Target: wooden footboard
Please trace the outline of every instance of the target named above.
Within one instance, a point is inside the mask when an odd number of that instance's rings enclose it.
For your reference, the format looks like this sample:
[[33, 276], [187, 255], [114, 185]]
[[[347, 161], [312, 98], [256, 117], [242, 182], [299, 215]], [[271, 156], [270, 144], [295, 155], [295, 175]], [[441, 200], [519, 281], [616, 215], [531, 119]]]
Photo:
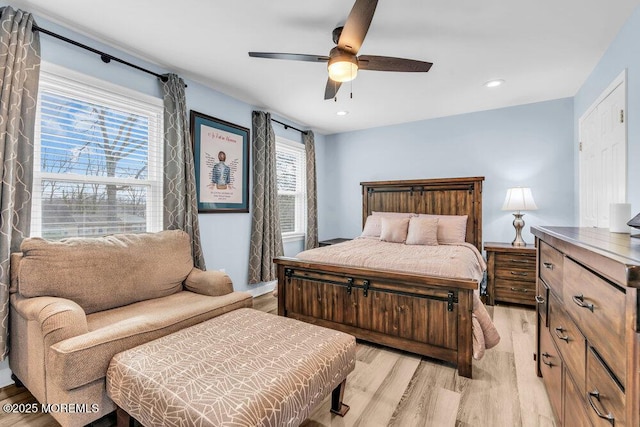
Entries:
[[456, 365], [460, 376], [472, 378], [472, 293], [478, 284], [472, 280], [438, 278], [399, 272], [313, 263], [291, 258], [280, 257], [276, 259], [278, 279], [278, 314], [345, 332], [364, 340], [446, 361]]

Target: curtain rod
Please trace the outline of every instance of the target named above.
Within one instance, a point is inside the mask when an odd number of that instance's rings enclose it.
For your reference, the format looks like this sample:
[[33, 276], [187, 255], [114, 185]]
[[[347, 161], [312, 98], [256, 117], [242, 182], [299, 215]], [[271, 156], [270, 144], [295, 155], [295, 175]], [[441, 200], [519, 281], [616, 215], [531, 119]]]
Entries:
[[284, 126], [285, 130], [289, 129], [290, 128], [299, 132], [303, 134], [307, 134], [308, 132], [309, 131], [304, 131], [292, 126], [277, 120], [272, 118], [271, 121], [275, 122]]
[[153, 75], [165, 83], [168, 79], [167, 77], [146, 69], [103, 52], [58, 34], [33, 24], [32, 31], [38, 31], [73, 45], [89, 51], [99, 55], [101, 59], [104, 63], [108, 63], [112, 60], [128, 66], [138, 70]]

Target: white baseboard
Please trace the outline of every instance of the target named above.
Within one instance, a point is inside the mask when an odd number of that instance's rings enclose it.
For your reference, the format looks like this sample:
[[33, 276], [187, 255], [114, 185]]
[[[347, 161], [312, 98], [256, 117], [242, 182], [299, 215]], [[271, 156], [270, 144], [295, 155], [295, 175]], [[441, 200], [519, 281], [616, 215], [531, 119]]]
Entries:
[[[264, 281], [262, 285], [252, 287], [247, 290], [253, 297], [256, 297], [273, 291], [275, 288], [277, 284], [277, 280], [276, 280], [269, 282], [265, 282]], [[251, 286], [253, 285], [248, 285]]]
[[12, 371], [10, 370], [8, 362], [8, 358], [0, 362], [0, 388], [5, 387], [14, 383], [14, 382], [11, 378]]

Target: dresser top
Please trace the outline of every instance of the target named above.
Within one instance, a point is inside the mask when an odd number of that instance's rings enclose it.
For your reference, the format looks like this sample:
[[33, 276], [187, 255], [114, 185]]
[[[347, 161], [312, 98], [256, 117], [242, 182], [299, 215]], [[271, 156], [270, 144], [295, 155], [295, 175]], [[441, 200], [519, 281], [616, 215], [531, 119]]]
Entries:
[[570, 227], [533, 226], [530, 230], [535, 236], [543, 240], [562, 252], [595, 270], [602, 275], [621, 285], [640, 288], [640, 238], [631, 238], [628, 234], [612, 233], [606, 228]]

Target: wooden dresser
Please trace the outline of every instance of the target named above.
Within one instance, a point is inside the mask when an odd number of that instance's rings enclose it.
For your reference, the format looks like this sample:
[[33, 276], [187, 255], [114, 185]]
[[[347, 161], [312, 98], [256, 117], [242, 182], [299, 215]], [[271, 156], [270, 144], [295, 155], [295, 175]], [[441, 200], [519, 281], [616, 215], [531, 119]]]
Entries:
[[638, 318], [640, 277], [640, 239], [632, 239], [626, 234], [611, 233], [605, 229], [562, 227], [531, 227], [536, 238], [537, 256], [537, 305], [538, 323], [536, 364], [538, 373], [542, 377], [557, 419], [562, 426], [640, 426], [640, 322]]
[[487, 257], [487, 305], [493, 305], [497, 302], [506, 302], [534, 306], [535, 302], [536, 282], [536, 251], [533, 245], [523, 247], [513, 246], [509, 243], [485, 242], [484, 247]]

